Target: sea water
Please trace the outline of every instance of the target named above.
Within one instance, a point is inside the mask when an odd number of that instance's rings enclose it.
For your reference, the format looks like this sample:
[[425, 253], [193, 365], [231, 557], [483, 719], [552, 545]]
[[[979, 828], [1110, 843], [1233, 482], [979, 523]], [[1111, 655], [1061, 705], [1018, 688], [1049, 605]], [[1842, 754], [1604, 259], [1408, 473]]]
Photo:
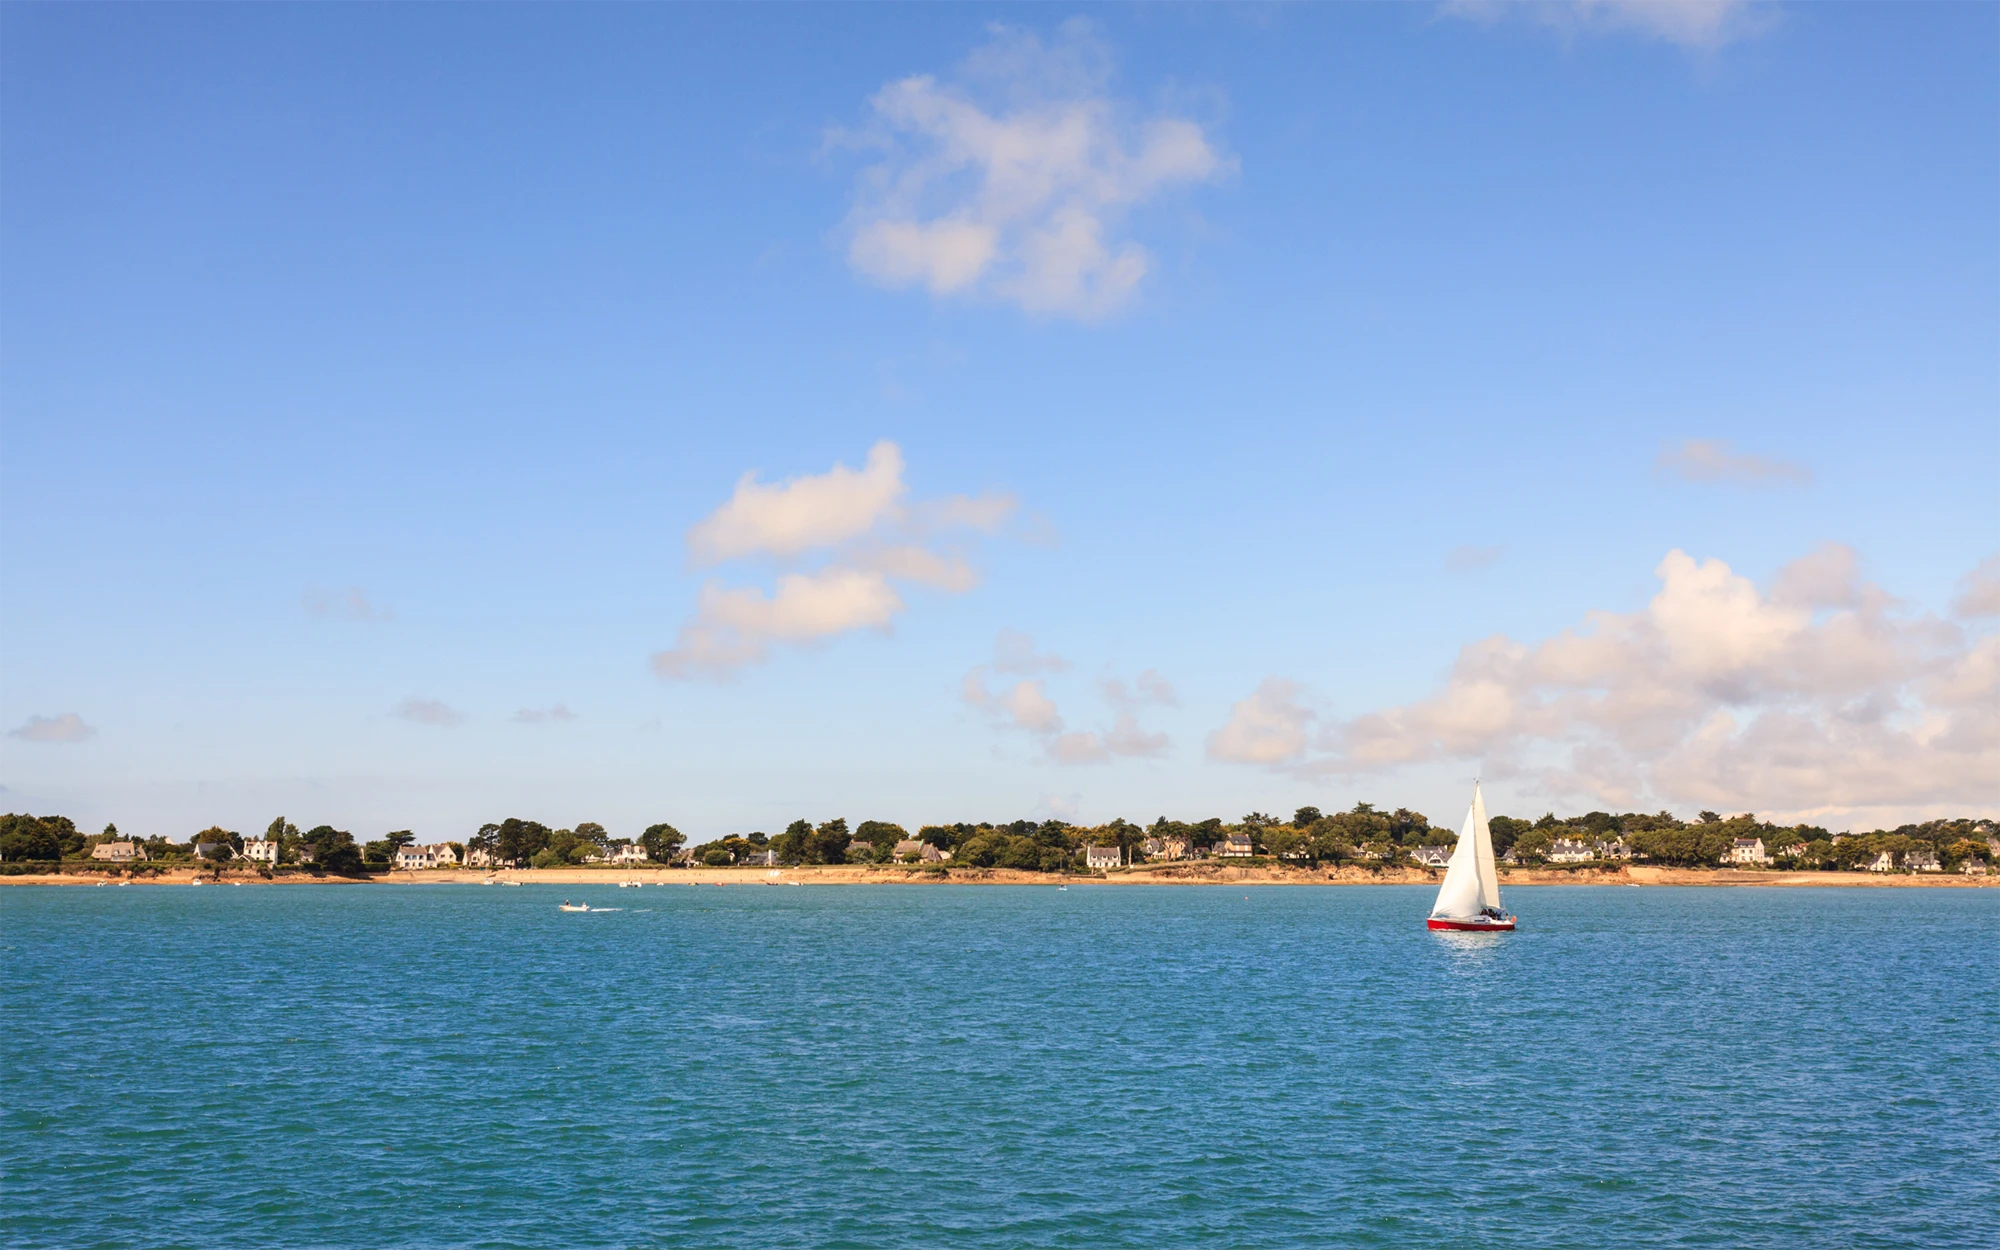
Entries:
[[[5, 1066], [0, 1095], [0, 1242], [16, 1247], [1182, 1247], [1992, 1247], [2000, 1244], [2000, 890], [1519, 888], [1507, 900], [1524, 920], [1514, 935], [1442, 935], [1422, 928], [1431, 892], [1417, 888], [773, 886], [647, 888], [423, 886], [0, 888]], [[620, 910], [562, 913], [564, 897]]]

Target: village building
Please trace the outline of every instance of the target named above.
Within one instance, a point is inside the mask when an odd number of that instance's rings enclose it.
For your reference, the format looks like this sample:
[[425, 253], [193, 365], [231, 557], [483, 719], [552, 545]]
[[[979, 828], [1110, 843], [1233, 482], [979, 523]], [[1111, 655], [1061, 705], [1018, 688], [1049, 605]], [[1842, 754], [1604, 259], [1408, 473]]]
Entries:
[[1554, 841], [1547, 856], [1548, 861], [1554, 863], [1574, 863], [1587, 862], [1595, 857], [1595, 852], [1590, 844], [1579, 839], [1560, 838]]
[[648, 856], [644, 847], [637, 843], [626, 843], [616, 849], [609, 858], [611, 863], [623, 865], [642, 864], [648, 862]]
[[1733, 840], [1728, 856], [1728, 862], [1735, 864], [1767, 864], [1771, 861], [1761, 838], [1739, 838]]
[[929, 843], [924, 843], [920, 852], [923, 862], [930, 864], [938, 864], [947, 861], [951, 858], [951, 852], [940, 848]]
[[1987, 875], [1988, 871], [1987, 865], [1982, 861], [1975, 858], [1968, 858], [1963, 865], [1961, 870], [1964, 875], [1982, 877]]
[[1141, 842], [1140, 851], [1143, 858], [1151, 860], [1165, 857], [1166, 844], [1163, 839], [1150, 837]]
[[911, 855], [921, 855], [922, 843], [914, 839], [905, 839], [896, 843], [893, 849], [893, 854], [898, 860]]
[[764, 850], [746, 853], [739, 861], [742, 865], [760, 867], [772, 867], [777, 866], [776, 851]]
[[1420, 863], [1431, 868], [1442, 868], [1448, 864], [1452, 848], [1440, 845], [1425, 845], [1416, 849], [1412, 856]]
[[464, 858], [464, 862], [467, 867], [491, 867], [494, 861], [491, 851], [485, 848], [474, 846], [467, 849]]
[[92, 859], [114, 862], [126, 862], [146, 859], [147, 855], [143, 847], [135, 841], [126, 840], [102, 843], [92, 848]]
[[1894, 856], [1889, 852], [1885, 851], [1880, 853], [1866, 866], [1868, 871], [1872, 872], [1887, 873], [1894, 869]]
[[1122, 866], [1122, 855], [1119, 847], [1115, 846], [1101, 847], [1097, 845], [1084, 847], [1086, 866], [1092, 869], [1110, 868]]
[[1911, 871], [1922, 872], [1942, 872], [1942, 866], [1935, 852], [1927, 850], [1914, 850], [1905, 853], [1903, 857], [1903, 866]]
[[202, 842], [196, 844], [195, 853], [197, 859], [218, 861], [230, 859], [234, 853], [233, 848], [227, 843]]
[[305, 865], [316, 862], [317, 856], [317, 849], [313, 844], [301, 842], [296, 849], [299, 864]]
[[1246, 832], [1228, 834], [1226, 841], [1218, 846], [1217, 855], [1222, 858], [1249, 858], [1255, 853], [1251, 836]]
[[245, 840], [242, 852], [243, 857], [253, 862], [275, 865], [279, 857], [279, 843], [272, 839], [255, 838]]
[[1622, 839], [1597, 842], [1594, 849], [1597, 858], [1611, 860], [1632, 860], [1633, 852], [1629, 844]]
[[396, 868], [409, 870], [426, 869], [434, 866], [436, 861], [431, 847], [409, 845], [398, 848], [394, 862]]

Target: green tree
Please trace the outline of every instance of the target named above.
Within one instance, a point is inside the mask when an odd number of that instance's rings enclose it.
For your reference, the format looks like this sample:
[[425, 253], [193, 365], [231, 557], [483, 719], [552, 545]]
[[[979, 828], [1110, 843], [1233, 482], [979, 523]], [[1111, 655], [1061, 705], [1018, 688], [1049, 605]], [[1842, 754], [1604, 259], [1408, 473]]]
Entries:
[[1315, 806], [1303, 806], [1296, 810], [1292, 819], [1292, 826], [1296, 829], [1302, 831], [1306, 830], [1323, 818], [1323, 813]]
[[846, 848], [851, 838], [845, 818], [837, 818], [824, 822], [813, 830], [806, 844], [806, 862], [821, 864], [840, 864], [846, 862]]
[[788, 865], [795, 865], [808, 862], [815, 831], [809, 821], [795, 820], [787, 827], [786, 832], [771, 840], [771, 848], [777, 856], [779, 862]]
[[663, 863], [671, 861], [678, 850], [685, 842], [685, 836], [670, 824], [662, 822], [647, 827], [638, 840], [650, 861]]
[[386, 833], [383, 840], [389, 845], [391, 857], [397, 852], [415, 842], [415, 836], [413, 831], [405, 829]]

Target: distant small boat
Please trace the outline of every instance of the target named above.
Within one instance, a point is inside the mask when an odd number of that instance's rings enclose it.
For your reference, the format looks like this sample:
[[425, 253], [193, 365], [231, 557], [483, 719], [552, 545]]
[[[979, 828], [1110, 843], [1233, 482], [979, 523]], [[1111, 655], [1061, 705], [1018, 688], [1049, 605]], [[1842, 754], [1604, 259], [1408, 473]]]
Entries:
[[517, 887], [521, 886], [524, 883], [514, 880], [502, 880], [499, 884], [504, 886]]
[[1066, 892], [1068, 888], [1067, 885], [1058, 885], [1058, 890], [1062, 892]]
[[1426, 927], [1432, 930], [1471, 932], [1503, 932], [1515, 930], [1517, 918], [1501, 909], [1490, 830], [1479, 785], [1477, 781], [1466, 824], [1447, 865], [1446, 874]]
[[587, 903], [583, 904], [572, 904], [565, 900], [560, 906], [559, 910], [566, 912], [587, 912], [591, 910]]
[[617, 883], [619, 888], [641, 888], [642, 883], [635, 880], [628, 880]]

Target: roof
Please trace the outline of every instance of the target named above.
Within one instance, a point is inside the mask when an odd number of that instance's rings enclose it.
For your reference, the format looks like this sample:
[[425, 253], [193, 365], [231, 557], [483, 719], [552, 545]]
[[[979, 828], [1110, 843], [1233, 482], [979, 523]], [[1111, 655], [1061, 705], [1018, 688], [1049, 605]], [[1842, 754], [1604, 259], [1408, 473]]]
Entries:
[[1737, 848], [1749, 848], [1761, 844], [1761, 838], [1738, 838], [1733, 840], [1733, 846]]

